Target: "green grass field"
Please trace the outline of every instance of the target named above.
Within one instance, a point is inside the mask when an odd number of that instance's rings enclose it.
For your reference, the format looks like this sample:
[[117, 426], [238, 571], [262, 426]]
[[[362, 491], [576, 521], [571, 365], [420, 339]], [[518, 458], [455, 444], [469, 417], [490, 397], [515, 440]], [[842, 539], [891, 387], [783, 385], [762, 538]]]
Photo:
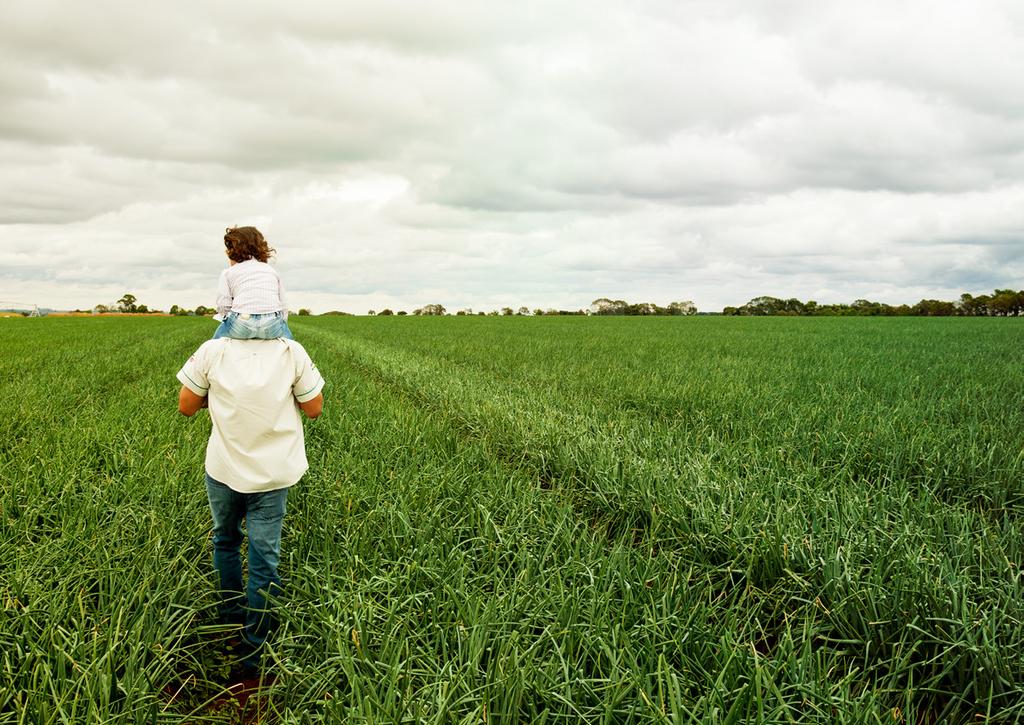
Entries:
[[[311, 470], [290, 496], [281, 557], [287, 592], [269, 658], [278, 679], [258, 700], [266, 722], [959, 722], [1024, 720], [1024, 368], [1024, 322], [1013, 319], [729, 318], [332, 318], [293, 318], [293, 329], [327, 378], [325, 415], [305, 425]], [[0, 321], [0, 723], [228, 721], [239, 713], [221, 698], [224, 656], [212, 613], [209, 517], [201, 475], [209, 418], [177, 415], [175, 371], [214, 328], [202, 319], [48, 319]]]

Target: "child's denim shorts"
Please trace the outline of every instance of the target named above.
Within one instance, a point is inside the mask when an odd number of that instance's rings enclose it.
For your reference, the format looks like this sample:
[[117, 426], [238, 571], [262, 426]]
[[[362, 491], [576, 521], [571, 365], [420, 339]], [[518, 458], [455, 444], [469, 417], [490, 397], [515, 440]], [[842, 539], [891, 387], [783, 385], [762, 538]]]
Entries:
[[213, 335], [214, 339], [225, 337], [236, 339], [272, 339], [281, 338], [294, 339], [292, 334], [282, 313], [278, 312], [259, 314], [240, 313], [232, 311], [228, 313]]

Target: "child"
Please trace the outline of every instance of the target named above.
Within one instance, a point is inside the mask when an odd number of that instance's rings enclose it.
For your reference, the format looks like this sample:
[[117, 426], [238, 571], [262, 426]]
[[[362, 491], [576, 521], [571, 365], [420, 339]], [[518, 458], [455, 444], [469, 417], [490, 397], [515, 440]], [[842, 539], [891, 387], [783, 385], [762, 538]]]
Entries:
[[287, 308], [285, 304], [283, 286], [277, 272], [267, 262], [274, 249], [269, 247], [262, 234], [254, 227], [233, 227], [226, 230], [224, 241], [230, 266], [220, 274], [216, 310], [223, 320], [213, 338], [257, 339], [294, 338], [287, 324]]

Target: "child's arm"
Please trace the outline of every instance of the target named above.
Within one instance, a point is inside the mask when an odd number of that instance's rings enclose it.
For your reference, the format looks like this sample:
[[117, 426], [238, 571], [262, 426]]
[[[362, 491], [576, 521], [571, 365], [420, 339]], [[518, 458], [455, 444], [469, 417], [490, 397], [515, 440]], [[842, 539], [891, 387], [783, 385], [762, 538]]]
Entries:
[[288, 315], [288, 310], [283, 283], [279, 275], [278, 277], [278, 293], [282, 311], [282, 316], [285, 321], [287, 321]]
[[228, 270], [224, 270], [221, 274], [218, 283], [218, 288], [216, 304], [217, 312], [222, 316], [227, 315], [231, 310], [233, 299], [227, 275]]

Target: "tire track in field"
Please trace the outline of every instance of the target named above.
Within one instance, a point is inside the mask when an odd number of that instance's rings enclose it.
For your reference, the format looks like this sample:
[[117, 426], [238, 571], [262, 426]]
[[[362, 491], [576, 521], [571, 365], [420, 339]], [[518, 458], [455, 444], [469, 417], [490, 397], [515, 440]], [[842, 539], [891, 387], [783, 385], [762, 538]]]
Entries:
[[[919, 530], [937, 517], [965, 514], [961, 507], [945, 501], [904, 498], [900, 506], [890, 507], [864, 481], [830, 477], [813, 461], [804, 471], [785, 471], [790, 476], [778, 481], [779, 472], [744, 451], [746, 472], [723, 471], [730, 461], [718, 453], [690, 455], [672, 465], [648, 459], [634, 451], [620, 451], [625, 440], [595, 427], [593, 422], [541, 403], [525, 400], [508, 389], [494, 390], [494, 382], [460, 365], [456, 379], [423, 355], [394, 351], [376, 352], [365, 343], [318, 330], [310, 330], [363, 376], [441, 416], [458, 436], [480, 442], [497, 461], [523, 472], [543, 489], [558, 490], [579, 513], [606, 532], [610, 541], [626, 536], [636, 545], [645, 544], [724, 567], [768, 568], [770, 580], [789, 572], [810, 577], [821, 567], [821, 556], [833, 542], [815, 545], [810, 539], [821, 536], [820, 521], [831, 521], [846, 532], [835, 544], [866, 563], [891, 555], [892, 529]], [[759, 484], [774, 483], [775, 492], [757, 491]], [[451, 387], [442, 390], [439, 379]], [[778, 540], [766, 543], [766, 534]], [[749, 522], [752, 511], [760, 517]]]
[[[438, 414], [458, 437], [480, 443], [492, 458], [526, 475], [542, 489], [556, 492], [594, 528], [602, 531], [609, 542], [625, 542], [638, 547], [649, 546], [651, 550], [698, 551], [698, 559], [723, 567], [743, 556], [715, 532], [729, 532], [729, 506], [701, 507], [703, 516], [679, 517], [665, 506], [666, 500], [679, 504], [673, 508], [687, 512], [695, 509], [682, 494], [681, 478], [694, 483], [719, 504], [718, 496], [728, 497], [729, 482], [714, 479], [708, 459], [690, 454], [683, 463], [686, 469], [647, 459], [633, 451], [622, 451], [627, 439], [596, 427], [594, 421], [518, 395], [507, 388], [499, 390], [482, 375], [458, 365], [458, 377], [453, 377], [429, 358], [389, 348], [384, 354], [371, 349], [366, 343], [309, 328], [303, 334], [310, 334], [350, 367], [385, 390], [408, 399], [418, 407]], [[449, 386], [443, 390], [438, 380]]]

